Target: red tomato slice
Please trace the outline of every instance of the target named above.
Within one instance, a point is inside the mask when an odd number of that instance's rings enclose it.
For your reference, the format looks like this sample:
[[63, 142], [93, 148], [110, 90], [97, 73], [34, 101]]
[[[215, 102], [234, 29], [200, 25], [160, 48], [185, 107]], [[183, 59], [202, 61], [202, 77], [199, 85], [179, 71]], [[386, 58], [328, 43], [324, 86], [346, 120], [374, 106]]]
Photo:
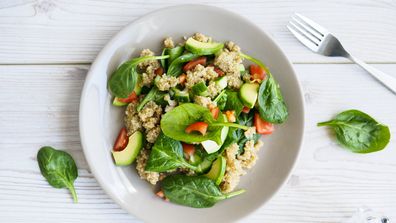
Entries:
[[224, 72], [219, 68], [218, 67], [214, 67], [214, 71], [221, 77], [222, 76], [224, 76]]
[[212, 117], [215, 119], [217, 119], [219, 114], [220, 110], [218, 107], [214, 107], [210, 109], [211, 114], [212, 112]]
[[118, 98], [118, 101], [125, 103], [137, 102], [138, 98], [138, 97], [134, 91], [127, 97], [129, 98]]
[[186, 81], [186, 79], [187, 75], [183, 73], [183, 75], [182, 73], [179, 77], [179, 82], [182, 86]]
[[191, 61], [184, 65], [183, 70], [186, 71], [193, 69], [195, 66], [199, 64], [204, 65], [206, 64], [206, 57], [200, 57], [196, 59]]
[[251, 64], [253, 65], [250, 65], [250, 69], [251, 79], [254, 80], [258, 80], [256, 79], [263, 80], [264, 80], [266, 75], [265, 70], [259, 66], [255, 64]]
[[242, 110], [242, 112], [247, 114], [248, 113], [250, 112], [250, 108], [245, 106], [244, 106]]
[[267, 135], [267, 134], [271, 134], [274, 130], [274, 126], [273, 124], [266, 121], [262, 119], [261, 118], [259, 114], [259, 113], [256, 112], [254, 116], [254, 125], [256, 128], [257, 133]]
[[185, 132], [189, 134], [194, 131], [198, 131], [199, 132], [203, 135], [205, 135], [207, 131], [208, 125], [207, 123], [203, 122], [197, 122], [195, 123], [194, 123], [188, 126], [185, 130]]
[[235, 112], [234, 110], [228, 110], [225, 112], [228, 122], [234, 122], [236, 121]]
[[127, 133], [127, 131], [125, 127], [123, 127], [120, 131], [116, 140], [114, 144], [113, 150], [116, 151], [122, 151], [127, 146], [129, 139]]
[[163, 72], [164, 74], [164, 69], [161, 67], [158, 68], [153, 72], [157, 75], [162, 76]]
[[193, 144], [182, 143], [183, 150], [184, 156], [185, 154], [186, 159], [190, 159], [191, 156], [193, 156], [195, 152], [195, 148]]

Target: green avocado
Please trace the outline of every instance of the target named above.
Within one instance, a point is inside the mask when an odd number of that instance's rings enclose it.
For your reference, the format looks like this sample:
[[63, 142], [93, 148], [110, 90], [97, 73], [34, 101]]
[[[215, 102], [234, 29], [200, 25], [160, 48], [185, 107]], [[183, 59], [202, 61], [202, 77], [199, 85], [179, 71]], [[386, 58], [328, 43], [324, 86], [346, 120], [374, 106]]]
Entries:
[[127, 145], [124, 150], [120, 151], [112, 151], [112, 154], [116, 165], [119, 166], [124, 166], [132, 164], [134, 160], [135, 160], [141, 149], [143, 145], [143, 134], [139, 131], [137, 131], [129, 137], [129, 140]]
[[242, 101], [247, 107], [252, 108], [254, 107], [258, 97], [258, 94], [259, 84], [255, 83], [246, 83], [242, 85], [240, 89], [240, 97]]
[[215, 53], [220, 50], [224, 47], [224, 44], [222, 43], [211, 42], [207, 43], [201, 42], [194, 39], [190, 37], [190, 38], [187, 39], [185, 46], [186, 49], [191, 52], [198, 55], [210, 55]]
[[223, 156], [219, 156], [213, 163], [211, 168], [210, 170], [205, 176], [214, 181], [215, 181], [216, 185], [218, 185], [221, 183], [225, 173], [226, 167], [226, 160]]

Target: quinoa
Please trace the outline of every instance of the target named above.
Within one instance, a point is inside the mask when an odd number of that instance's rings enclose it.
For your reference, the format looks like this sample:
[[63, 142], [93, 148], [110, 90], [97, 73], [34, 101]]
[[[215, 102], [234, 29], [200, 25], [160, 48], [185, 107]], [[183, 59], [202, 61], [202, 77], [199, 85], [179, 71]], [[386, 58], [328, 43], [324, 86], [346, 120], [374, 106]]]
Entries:
[[226, 171], [223, 180], [220, 185], [221, 190], [226, 193], [232, 191], [238, 184], [240, 180], [240, 176], [245, 174], [245, 172], [242, 168], [240, 161], [235, 158], [238, 153], [239, 148], [238, 144], [234, 143], [225, 149], [226, 167]]
[[196, 33], [191, 37], [194, 39], [201, 42], [211, 42], [212, 40], [212, 38], [204, 35], [205, 34], [200, 33]]
[[226, 159], [226, 171], [223, 179], [220, 185], [221, 190], [224, 192], [229, 192], [235, 189], [239, 182], [241, 176], [246, 174], [246, 170], [251, 169], [255, 164], [258, 158], [257, 154], [263, 143], [258, 140], [256, 144], [254, 140], [248, 140], [244, 146], [244, 150], [243, 154], [238, 155], [239, 148], [238, 144], [235, 143], [226, 148], [224, 152], [224, 155]]
[[[155, 77], [156, 77], [155, 70], [159, 68], [161, 66], [160, 65], [158, 61], [154, 59], [155, 60], [147, 60], [140, 63], [139, 63], [138, 67], [144, 71], [142, 74], [142, 85], [147, 86], [151, 86]], [[154, 56], [154, 52], [153, 52], [149, 49], [143, 49], [140, 55], [141, 57], [146, 56]]]
[[186, 78], [186, 87], [189, 89], [193, 87], [196, 84], [202, 81], [208, 81], [213, 80], [218, 77], [218, 73], [214, 71], [214, 67], [205, 67], [199, 64], [193, 68], [193, 69], [186, 72], [187, 73]]
[[160, 174], [156, 172], [146, 171], [145, 172], [145, 168], [147, 161], [148, 160], [150, 151], [146, 149], [142, 149], [139, 154], [136, 160], [136, 168], [139, 175], [141, 179], [143, 179], [147, 181], [151, 184], [154, 185], [159, 181], [160, 175]]
[[243, 60], [242, 59], [242, 58], [238, 52], [231, 52], [227, 50], [223, 50], [218, 56], [216, 56], [214, 63], [217, 66], [222, 70], [227, 73], [239, 73], [239, 64], [241, 64]]
[[238, 52], [229, 51], [227, 50], [223, 50], [215, 59], [214, 64], [217, 66], [226, 73], [227, 78], [228, 86], [235, 89], [239, 89], [243, 82], [241, 78], [239, 67], [242, 62], [242, 58]]
[[250, 83], [251, 81], [251, 75], [247, 72], [245, 72], [242, 76], [243, 81], [247, 83]]
[[173, 76], [169, 76], [165, 74], [161, 76], [162, 77], [157, 80], [159, 81], [156, 81], [156, 85], [160, 91], [167, 91], [171, 88], [176, 86], [179, 82], [179, 80], [178, 78]]
[[246, 142], [244, 148], [244, 153], [240, 155], [237, 156], [237, 158], [240, 162], [242, 167], [245, 169], [249, 169], [254, 166], [258, 157], [257, 158], [257, 153], [258, 147], [255, 147], [255, 143], [254, 140], [250, 140]]
[[195, 96], [194, 98], [194, 102], [197, 104], [207, 108], [216, 107], [216, 103], [212, 101], [210, 97], [199, 96]]
[[216, 84], [217, 83], [213, 81], [209, 81], [211, 82], [209, 83], [207, 91], [208, 91], [209, 95], [211, 98], [215, 98], [221, 91], [222, 89]]
[[161, 130], [160, 129], [160, 120], [162, 112], [162, 108], [154, 102], [150, 100], [138, 114], [139, 117], [143, 127], [145, 128], [146, 136], [146, 140], [151, 143], [154, 143], [156, 139], [159, 135]]
[[251, 139], [256, 132], [256, 128], [253, 126], [254, 127], [249, 127], [248, 130], [245, 131], [244, 134], [247, 139]]
[[167, 37], [166, 39], [165, 37], [164, 43], [164, 47], [167, 48], [174, 48], [174, 43], [171, 37]]
[[161, 129], [159, 125], [157, 125], [157, 126], [149, 130], [146, 130], [146, 140], [151, 143], [155, 143], [155, 142], [159, 135], [161, 131]]
[[227, 41], [225, 44], [226, 49], [227, 49], [232, 52], [239, 52], [241, 51], [240, 47], [233, 42], [231, 41]]
[[136, 109], [137, 105], [136, 103], [129, 103], [125, 111], [125, 113], [124, 122], [129, 136], [138, 131], [142, 130], [142, 123], [139, 117]]

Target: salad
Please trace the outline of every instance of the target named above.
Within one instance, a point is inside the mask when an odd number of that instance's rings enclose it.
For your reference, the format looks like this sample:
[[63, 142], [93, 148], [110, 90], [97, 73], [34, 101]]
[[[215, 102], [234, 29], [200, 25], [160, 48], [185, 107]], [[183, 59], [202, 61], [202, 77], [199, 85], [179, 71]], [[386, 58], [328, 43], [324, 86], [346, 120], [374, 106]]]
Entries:
[[274, 130], [274, 124], [283, 123], [289, 115], [278, 84], [268, 69], [261, 61], [243, 53], [238, 45], [230, 41], [224, 43], [213, 41], [211, 37], [198, 33], [175, 44], [169, 37], [164, 40], [164, 47], [158, 56], [149, 49], [142, 50], [140, 56], [129, 60], [120, 65], [107, 82], [109, 90], [114, 97], [113, 106], [125, 107], [124, 127], [120, 131], [113, 147], [112, 155], [116, 165], [125, 166], [135, 163], [140, 178], [158, 186], [157, 195], [165, 200], [179, 204], [197, 208], [210, 207], [220, 201], [241, 194], [245, 190], [236, 190], [241, 176], [245, 175], [256, 163], [262, 143], [259, 139], [262, 135], [270, 135]]

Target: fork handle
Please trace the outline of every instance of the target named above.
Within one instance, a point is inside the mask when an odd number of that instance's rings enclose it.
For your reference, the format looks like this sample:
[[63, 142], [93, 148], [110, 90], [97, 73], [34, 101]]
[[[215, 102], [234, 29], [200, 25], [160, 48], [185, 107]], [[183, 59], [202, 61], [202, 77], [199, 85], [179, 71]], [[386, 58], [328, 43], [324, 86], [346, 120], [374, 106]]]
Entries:
[[395, 94], [396, 94], [396, 78], [389, 75], [367, 64], [359, 59], [356, 58], [351, 56], [352, 55], [348, 55], [348, 58], [356, 63], [371, 74], [374, 77], [390, 90]]

